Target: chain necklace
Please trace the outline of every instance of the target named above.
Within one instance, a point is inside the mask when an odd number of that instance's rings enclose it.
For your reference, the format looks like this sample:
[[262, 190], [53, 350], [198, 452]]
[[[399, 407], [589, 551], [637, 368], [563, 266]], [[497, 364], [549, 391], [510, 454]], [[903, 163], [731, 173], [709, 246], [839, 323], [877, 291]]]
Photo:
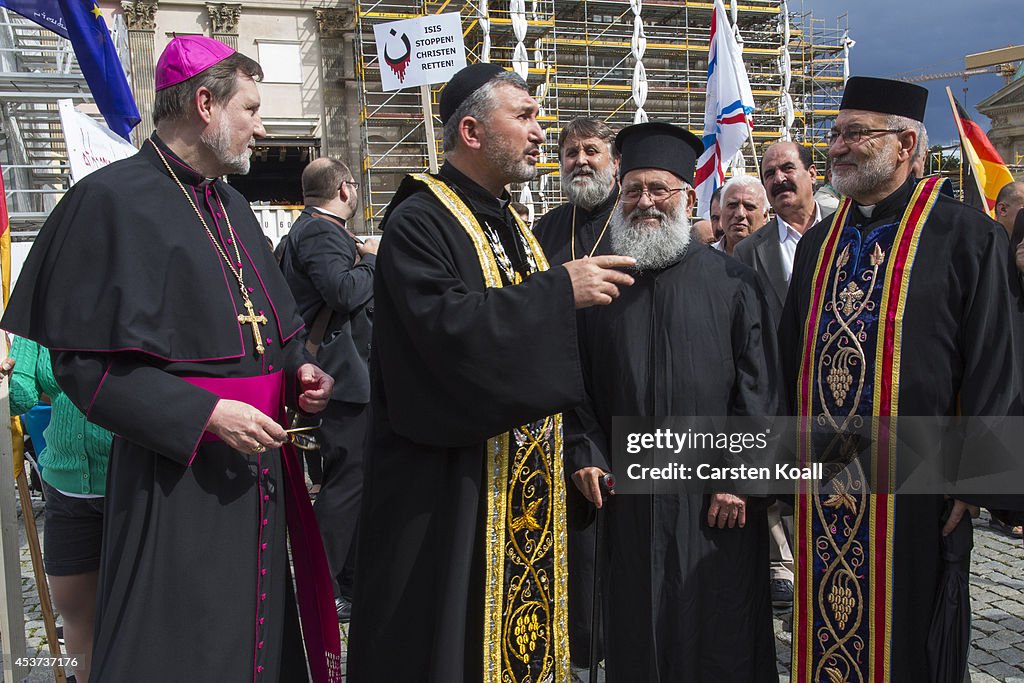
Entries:
[[[612, 216], [619, 203], [620, 195], [616, 198], [603, 227], [592, 248], [587, 256], [592, 257], [596, 251], [604, 236], [608, 228]], [[571, 259], [576, 261], [575, 238], [576, 218], [577, 206], [573, 204], [572, 222], [571, 229]]]
[[522, 276], [515, 269], [510, 259], [505, 250], [500, 238], [495, 229], [491, 226], [489, 222], [484, 221], [483, 228], [490, 244], [491, 250], [498, 265], [504, 273], [509, 283], [513, 285], [522, 283]]
[[247, 315], [237, 315], [237, 323], [242, 324], [250, 324], [257, 353], [261, 355], [266, 351], [259, 330], [259, 324], [267, 325], [268, 320], [262, 313], [257, 316], [244, 281], [242, 263], [238, 237], [231, 224], [230, 217], [217, 193], [217, 200], [224, 215], [236, 259], [234, 263], [216, 238], [190, 195], [178, 177], [173, 171], [164, 154], [154, 142], [150, 141], [171, 177], [175, 182], [191, 206], [206, 232], [209, 238], [237, 281]]

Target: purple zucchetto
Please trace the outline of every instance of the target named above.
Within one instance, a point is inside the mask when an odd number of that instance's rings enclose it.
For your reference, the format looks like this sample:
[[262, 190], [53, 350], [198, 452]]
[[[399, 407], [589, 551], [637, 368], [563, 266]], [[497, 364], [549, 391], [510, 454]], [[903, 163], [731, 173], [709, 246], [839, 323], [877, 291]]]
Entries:
[[204, 71], [234, 54], [236, 50], [221, 42], [204, 36], [181, 36], [173, 38], [159, 58], [155, 71], [155, 89], [159, 91], [182, 82]]

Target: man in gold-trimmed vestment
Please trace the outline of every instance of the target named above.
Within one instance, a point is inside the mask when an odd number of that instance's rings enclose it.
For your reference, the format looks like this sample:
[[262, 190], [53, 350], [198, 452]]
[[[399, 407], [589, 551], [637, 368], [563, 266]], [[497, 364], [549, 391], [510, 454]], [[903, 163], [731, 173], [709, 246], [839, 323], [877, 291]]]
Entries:
[[561, 412], [579, 403], [583, 395], [576, 340], [576, 308], [609, 303], [632, 278], [611, 268], [632, 265], [632, 258], [605, 256], [550, 267], [533, 236], [510, 209], [506, 185], [532, 179], [544, 134], [537, 122], [538, 106], [519, 77], [491, 64], [476, 64], [461, 71], [445, 86], [440, 103], [446, 162], [437, 175], [417, 174], [403, 181], [385, 216], [375, 284], [374, 353], [371, 363], [371, 441], [367, 457], [349, 657], [349, 679], [354, 683], [384, 680], [501, 683], [566, 681], [569, 658], [566, 624], [565, 518]]
[[[985, 215], [942, 194], [939, 179], [915, 180], [911, 167], [918, 146], [925, 144], [924, 114], [928, 91], [913, 84], [856, 76], [849, 79], [830, 140], [832, 183], [845, 197], [835, 215], [811, 228], [799, 243], [779, 333], [790, 412], [838, 432], [871, 417], [938, 416], [1006, 416], [1015, 397], [1009, 291], [1006, 282], [1008, 248], [1005, 231]], [[937, 679], [938, 653], [929, 651], [928, 636], [942, 568], [942, 537], [962, 524], [970, 534], [969, 506], [963, 501], [946, 501], [942, 495], [893, 495], [887, 492], [904, 475], [895, 439], [880, 429], [864, 464], [864, 480], [841, 475], [821, 487], [805, 485], [796, 499], [793, 682], [806, 683], [825, 681], [960, 681], [963, 676]], [[803, 451], [816, 458], [824, 456], [808, 441]], [[869, 479], [877, 494], [860, 488]]]

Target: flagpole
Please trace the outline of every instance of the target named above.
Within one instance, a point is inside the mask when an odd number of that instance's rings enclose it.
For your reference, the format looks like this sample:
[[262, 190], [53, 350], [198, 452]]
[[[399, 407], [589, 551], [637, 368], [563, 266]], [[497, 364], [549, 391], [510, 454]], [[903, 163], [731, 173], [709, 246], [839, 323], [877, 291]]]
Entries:
[[[966, 154], [964, 145], [965, 133], [958, 114], [956, 104], [950, 88], [947, 85], [945, 89], [949, 99], [952, 110], [954, 121], [957, 127], [960, 141], [961, 154], [960, 175], [960, 186], [963, 195], [963, 169], [965, 161], [971, 163]], [[977, 171], [971, 174], [972, 175], [980, 197], [983, 207], [988, 211], [986, 195]], [[962, 195], [961, 199], [962, 201], [967, 198]]]
[[761, 175], [758, 155], [754, 141], [753, 128], [748, 118], [746, 123], [748, 131], [748, 140], [750, 144], [753, 156], [758, 179], [761, 179]]

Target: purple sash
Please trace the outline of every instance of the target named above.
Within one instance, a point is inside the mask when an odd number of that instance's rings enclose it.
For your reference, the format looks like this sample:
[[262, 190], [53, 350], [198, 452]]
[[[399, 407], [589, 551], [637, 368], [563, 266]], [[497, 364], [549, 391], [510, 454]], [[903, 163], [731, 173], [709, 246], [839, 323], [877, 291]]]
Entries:
[[[314, 683], [338, 683], [342, 682], [340, 634], [333, 597], [333, 587], [318, 527], [304, 482], [301, 464], [293, 447], [288, 443], [281, 449], [286, 493], [286, 515], [291, 545], [299, 610], [307, 656]], [[284, 376], [282, 370], [272, 374], [241, 378], [183, 377], [190, 383], [226, 399], [241, 401], [253, 406], [279, 423], [284, 424]], [[203, 442], [220, 439], [207, 431], [202, 438]]]

